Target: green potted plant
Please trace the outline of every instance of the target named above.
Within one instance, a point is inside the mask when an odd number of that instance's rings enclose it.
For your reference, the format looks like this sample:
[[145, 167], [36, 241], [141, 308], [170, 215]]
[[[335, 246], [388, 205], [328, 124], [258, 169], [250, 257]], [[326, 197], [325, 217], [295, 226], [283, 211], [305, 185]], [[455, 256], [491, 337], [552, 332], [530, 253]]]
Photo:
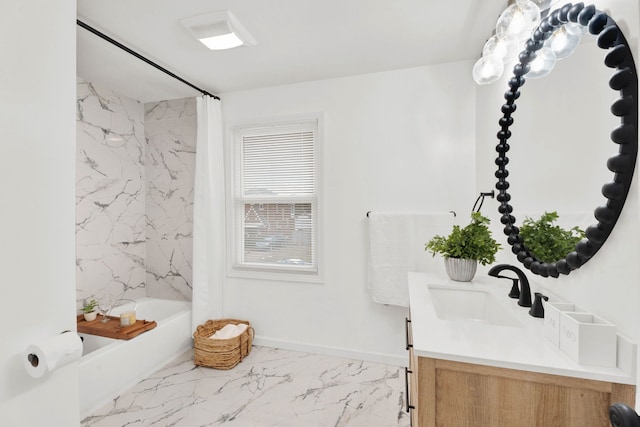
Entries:
[[585, 237], [585, 231], [576, 226], [567, 230], [553, 223], [559, 218], [558, 212], [554, 211], [550, 213], [546, 212], [536, 221], [528, 217], [524, 220], [520, 230], [520, 234], [527, 249], [540, 261], [548, 263], [552, 263], [564, 258], [569, 253], [575, 250], [576, 244]]
[[457, 225], [453, 225], [453, 230], [447, 237], [436, 235], [425, 244], [425, 250], [430, 251], [434, 257], [437, 253], [444, 257], [446, 272], [452, 280], [461, 281], [470, 281], [474, 277], [478, 262], [485, 265], [495, 262], [495, 255], [501, 246], [493, 237], [489, 227], [490, 220], [477, 212], [471, 212], [471, 222], [463, 228]]
[[97, 315], [96, 308], [98, 304], [97, 300], [94, 298], [88, 298], [81, 309], [84, 315], [84, 319], [87, 321], [92, 321], [96, 319]]

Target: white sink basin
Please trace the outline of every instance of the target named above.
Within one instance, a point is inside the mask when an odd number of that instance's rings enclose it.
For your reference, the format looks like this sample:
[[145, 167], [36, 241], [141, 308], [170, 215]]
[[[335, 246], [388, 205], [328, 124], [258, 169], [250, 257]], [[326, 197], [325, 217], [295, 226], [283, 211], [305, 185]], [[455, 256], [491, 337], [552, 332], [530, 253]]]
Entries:
[[[494, 295], [486, 290], [474, 288], [428, 285], [429, 291], [432, 304], [437, 317], [441, 320], [462, 321], [512, 327], [523, 327], [522, 323], [511, 313], [509, 305], [502, 302]], [[509, 299], [505, 293], [504, 298]]]

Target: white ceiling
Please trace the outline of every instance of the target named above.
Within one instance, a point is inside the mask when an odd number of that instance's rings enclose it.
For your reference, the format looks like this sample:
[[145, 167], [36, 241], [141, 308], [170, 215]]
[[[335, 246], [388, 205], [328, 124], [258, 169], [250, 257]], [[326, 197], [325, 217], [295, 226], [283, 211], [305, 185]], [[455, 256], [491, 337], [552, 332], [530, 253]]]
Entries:
[[[485, 40], [490, 36], [499, 13], [507, 5], [505, 0], [195, 0], [77, 0], [78, 19], [111, 37], [195, 85], [214, 94], [292, 83], [478, 58]], [[143, 102], [194, 96], [198, 92], [173, 79], [84, 29], [77, 26], [77, 75]], [[230, 10], [255, 38], [258, 45], [223, 51], [211, 51], [190, 36], [178, 21], [184, 18], [219, 10]]]

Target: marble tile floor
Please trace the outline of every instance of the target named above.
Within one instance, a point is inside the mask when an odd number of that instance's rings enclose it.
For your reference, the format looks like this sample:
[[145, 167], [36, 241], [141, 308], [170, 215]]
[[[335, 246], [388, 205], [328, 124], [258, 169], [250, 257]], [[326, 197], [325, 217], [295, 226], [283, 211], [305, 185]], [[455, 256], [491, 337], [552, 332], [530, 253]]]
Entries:
[[81, 427], [168, 426], [192, 427], [217, 426], [260, 427], [410, 427], [409, 414], [405, 411], [404, 368], [360, 361], [264, 347], [254, 346], [249, 356], [233, 369], [227, 371], [194, 366], [192, 351], [188, 351], [169, 364], [82, 421]]

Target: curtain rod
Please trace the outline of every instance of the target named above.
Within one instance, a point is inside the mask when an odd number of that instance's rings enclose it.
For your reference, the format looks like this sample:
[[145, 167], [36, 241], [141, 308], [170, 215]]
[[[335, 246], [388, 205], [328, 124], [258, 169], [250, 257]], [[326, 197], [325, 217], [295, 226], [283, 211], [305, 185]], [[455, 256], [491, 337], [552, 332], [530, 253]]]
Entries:
[[204, 95], [209, 95], [215, 99], [220, 100], [218, 96], [212, 94], [202, 89], [197, 87], [189, 82], [157, 64], [108, 36], [85, 23], [77, 19], [77, 25], [83, 28], [132, 55], [179, 81], [202, 93]]

